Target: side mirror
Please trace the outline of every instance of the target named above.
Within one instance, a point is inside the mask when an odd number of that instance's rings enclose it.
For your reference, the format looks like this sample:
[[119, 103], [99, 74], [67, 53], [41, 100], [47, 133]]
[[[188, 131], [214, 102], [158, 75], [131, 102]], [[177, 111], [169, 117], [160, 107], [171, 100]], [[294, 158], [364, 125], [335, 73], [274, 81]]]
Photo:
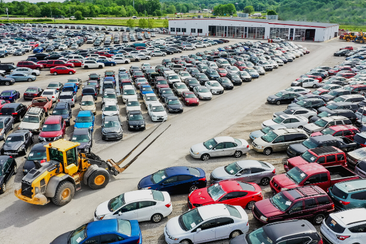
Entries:
[[196, 233], [199, 233], [201, 230], [201, 228], [197, 228]]
[[304, 185], [310, 184], [310, 180], [309, 182], [308, 180], [304, 182]]
[[241, 173], [236, 173], [235, 176], [241, 176]]
[[118, 214], [120, 217], [122, 215], [122, 211], [119, 211]]
[[74, 122], [76, 122], [76, 119], [74, 119]]

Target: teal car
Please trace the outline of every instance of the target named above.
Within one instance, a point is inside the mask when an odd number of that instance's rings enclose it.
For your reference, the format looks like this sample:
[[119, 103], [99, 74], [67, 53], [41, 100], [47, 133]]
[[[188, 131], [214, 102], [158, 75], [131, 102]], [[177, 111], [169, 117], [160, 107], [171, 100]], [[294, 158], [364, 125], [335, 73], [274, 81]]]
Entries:
[[87, 128], [93, 131], [94, 127], [95, 118], [93, 112], [89, 110], [85, 110], [87, 111], [80, 111], [77, 116], [75, 120], [74, 128]]
[[12, 78], [17, 82], [21, 82], [25, 81], [27, 82], [31, 82], [36, 80], [36, 76], [28, 74], [22, 73], [12, 73], [11, 75], [7, 75], [8, 78]]
[[337, 183], [333, 186], [329, 188], [329, 195], [332, 199], [334, 203], [337, 210], [345, 210], [355, 208], [366, 208], [366, 179], [362, 179], [358, 180], [346, 181]]

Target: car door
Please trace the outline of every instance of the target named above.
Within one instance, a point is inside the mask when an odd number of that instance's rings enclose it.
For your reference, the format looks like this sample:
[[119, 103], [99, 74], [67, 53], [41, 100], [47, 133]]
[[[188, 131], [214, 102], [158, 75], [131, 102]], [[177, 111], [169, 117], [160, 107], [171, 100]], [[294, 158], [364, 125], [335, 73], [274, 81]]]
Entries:
[[6, 118], [4, 122], [4, 135], [6, 135], [11, 129], [11, 120], [10, 118]]
[[117, 217], [115, 218], [130, 220], [137, 220], [138, 218], [138, 202], [135, 202], [127, 204], [121, 208], [120, 209], [120, 210], [115, 212], [114, 215]]
[[166, 191], [170, 193], [176, 192], [178, 189], [176, 187], [178, 183], [178, 176], [171, 176], [163, 181], [158, 185], [160, 186], [159, 189], [161, 191]]
[[225, 142], [225, 146], [224, 153], [225, 156], [230, 156], [234, 155], [234, 154], [237, 149], [237, 144], [233, 142]]
[[287, 119], [286, 119], [281, 123], [287, 128], [293, 128], [293, 125], [291, 121], [293, 119], [289, 118]]
[[210, 241], [215, 240], [216, 236], [215, 230], [216, 224], [216, 219], [212, 219], [214, 220], [209, 220], [205, 222], [200, 225], [195, 229], [192, 232], [193, 238], [192, 238], [194, 243], [205, 243]]
[[236, 205], [245, 207], [247, 203], [245, 200], [245, 196], [249, 193], [245, 192], [235, 191], [237, 192], [232, 192], [228, 193], [219, 200], [220, 204], [221, 203], [232, 205]]
[[290, 208], [287, 212], [288, 216], [288, 218], [295, 219], [299, 219], [303, 218], [303, 200], [302, 200], [295, 202]]
[[179, 175], [178, 177], [178, 181], [176, 187], [176, 191], [181, 193], [185, 193], [189, 192], [189, 190], [193, 183], [192, 180], [193, 176], [191, 175]]
[[235, 175], [235, 178], [236, 180], [251, 181], [251, 170], [250, 168], [247, 168], [243, 169]]
[[325, 190], [329, 187], [328, 178], [328, 177], [327, 173], [320, 173], [322, 174], [317, 174], [310, 177], [305, 181], [304, 185], [316, 185]]
[[152, 215], [156, 213], [156, 202], [154, 201], [140, 201], [138, 204], [137, 215], [137, 219], [135, 220], [142, 221], [148, 221], [150, 220]]
[[210, 156], [212, 157], [216, 157], [225, 156], [225, 150], [224, 152], [225, 146], [225, 142], [224, 142], [217, 144], [210, 152]]
[[253, 168], [252, 166], [251, 171], [251, 182], [260, 183], [261, 179], [263, 178], [263, 174], [267, 172], [264, 169], [260, 168]]
[[365, 223], [361, 223], [349, 228], [349, 232], [350, 230], [352, 233], [352, 243], [356, 242], [359, 243], [363, 243], [366, 237], [366, 225]]
[[282, 134], [282, 136], [279, 136], [273, 141], [272, 146], [273, 152], [279, 151], [283, 151], [287, 149], [287, 144], [285, 142], [285, 138]]
[[228, 217], [224, 217], [216, 219], [216, 227], [214, 228], [215, 232], [215, 239], [218, 240], [222, 239], [226, 239], [229, 237], [233, 227], [232, 228], [232, 223], [233, 225], [234, 221], [232, 218]]

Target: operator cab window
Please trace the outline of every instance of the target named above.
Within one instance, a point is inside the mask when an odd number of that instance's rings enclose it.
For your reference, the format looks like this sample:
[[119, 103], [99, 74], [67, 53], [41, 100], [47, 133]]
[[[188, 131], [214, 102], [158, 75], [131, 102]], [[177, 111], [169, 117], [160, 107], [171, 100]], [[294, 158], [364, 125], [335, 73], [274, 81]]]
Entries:
[[72, 164], [76, 164], [74, 165], [78, 166], [77, 157], [76, 148], [73, 148], [71, 149], [66, 152], [67, 160], [67, 166], [68, 166]]

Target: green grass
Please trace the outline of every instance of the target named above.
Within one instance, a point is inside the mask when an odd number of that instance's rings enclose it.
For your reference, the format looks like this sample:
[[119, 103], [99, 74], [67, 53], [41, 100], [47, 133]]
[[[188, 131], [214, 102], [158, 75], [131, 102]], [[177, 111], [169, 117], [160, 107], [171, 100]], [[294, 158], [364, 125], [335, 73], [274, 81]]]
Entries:
[[366, 26], [349, 25], [341, 25], [340, 24], [339, 29], [349, 30], [352, 31], [356, 31], [358, 32], [362, 30], [362, 31], [366, 31]]

